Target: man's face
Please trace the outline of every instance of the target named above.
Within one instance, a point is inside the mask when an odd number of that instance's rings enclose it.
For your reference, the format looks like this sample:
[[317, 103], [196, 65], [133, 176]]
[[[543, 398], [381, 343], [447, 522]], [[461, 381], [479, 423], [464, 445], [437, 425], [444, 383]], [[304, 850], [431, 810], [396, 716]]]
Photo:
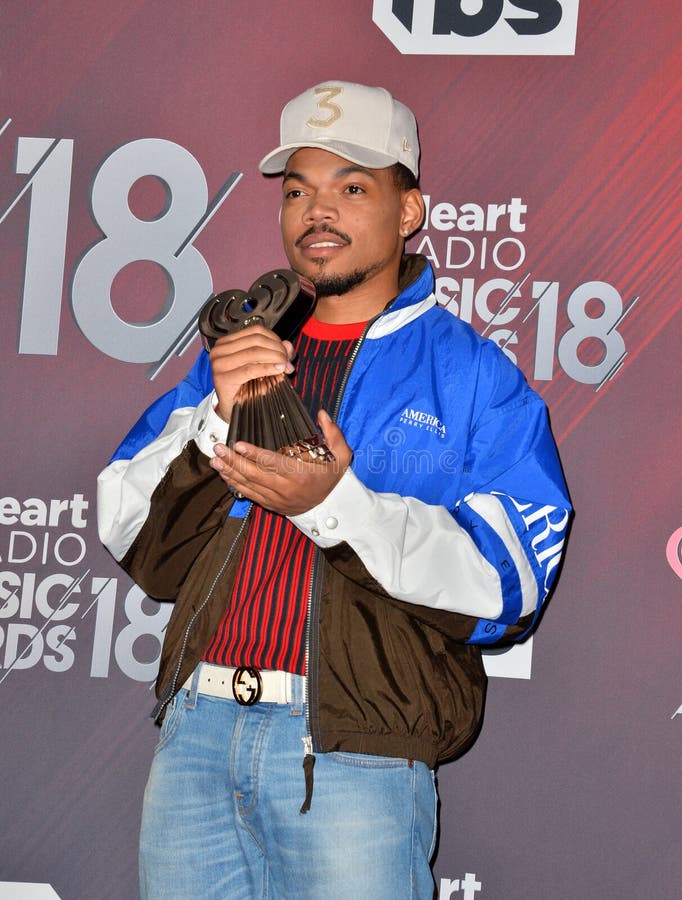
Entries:
[[284, 176], [281, 224], [285, 252], [293, 269], [313, 281], [319, 297], [343, 295], [360, 285], [375, 287], [385, 303], [392, 297], [397, 286], [397, 274], [403, 250], [402, 224], [404, 195], [395, 185], [391, 169], [367, 169], [326, 151], [314, 148], [301, 148], [289, 158]]

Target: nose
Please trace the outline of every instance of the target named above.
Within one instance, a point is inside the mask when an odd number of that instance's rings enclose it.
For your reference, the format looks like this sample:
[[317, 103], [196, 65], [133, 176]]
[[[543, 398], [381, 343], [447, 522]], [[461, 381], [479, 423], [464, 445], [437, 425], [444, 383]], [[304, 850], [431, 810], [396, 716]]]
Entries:
[[338, 217], [338, 209], [331, 196], [317, 192], [311, 196], [307, 205], [304, 211], [304, 222], [307, 224], [315, 224], [321, 222], [329, 222], [336, 221]]

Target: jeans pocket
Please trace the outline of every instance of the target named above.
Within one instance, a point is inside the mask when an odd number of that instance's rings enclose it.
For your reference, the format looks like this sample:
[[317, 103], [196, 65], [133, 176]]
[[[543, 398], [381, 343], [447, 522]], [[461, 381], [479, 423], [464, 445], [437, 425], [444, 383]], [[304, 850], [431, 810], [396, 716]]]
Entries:
[[409, 766], [409, 761], [404, 758], [379, 756], [359, 753], [354, 753], [338, 751], [332, 751], [325, 755], [335, 762], [341, 765], [354, 767], [380, 769], [395, 768], [404, 768]]
[[186, 705], [185, 699], [186, 693], [184, 690], [176, 694], [168, 705], [161, 727], [159, 739], [153, 753], [158, 754], [170, 741], [177, 730], [183, 718]]

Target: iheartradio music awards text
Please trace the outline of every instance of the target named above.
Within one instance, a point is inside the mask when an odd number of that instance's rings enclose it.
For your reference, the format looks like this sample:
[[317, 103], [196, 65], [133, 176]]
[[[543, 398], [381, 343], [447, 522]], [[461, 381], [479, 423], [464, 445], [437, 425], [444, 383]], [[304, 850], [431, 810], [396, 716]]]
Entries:
[[[118, 578], [93, 573], [87, 562], [88, 550], [85, 531], [93, 505], [79, 492], [69, 498], [44, 500], [39, 498], [18, 499], [13, 497], [0, 497], [0, 673], [0, 685], [11, 673], [42, 666], [55, 674], [70, 670], [78, 658], [86, 657], [91, 677], [107, 678], [113, 664], [130, 679], [149, 682], [155, 677], [163, 634], [170, 614], [170, 604], [151, 602], [137, 586], [120, 588]], [[122, 625], [116, 608], [122, 604], [125, 620]]]

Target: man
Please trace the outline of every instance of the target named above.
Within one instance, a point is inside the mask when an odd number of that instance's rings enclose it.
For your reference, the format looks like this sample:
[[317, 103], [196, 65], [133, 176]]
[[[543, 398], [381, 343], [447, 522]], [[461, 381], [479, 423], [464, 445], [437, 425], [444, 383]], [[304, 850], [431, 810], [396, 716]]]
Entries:
[[[404, 255], [404, 242], [421, 224], [425, 207], [417, 185], [419, 149], [414, 115], [383, 89], [333, 81], [310, 89], [286, 105], [281, 118], [281, 144], [259, 164], [263, 173], [282, 173], [281, 231], [289, 264], [316, 285], [318, 306], [293, 347], [258, 325], [218, 340], [209, 356], [203, 352], [185, 380], [145, 413], [99, 478], [101, 539], [150, 596], [176, 600], [162, 652], [157, 690], [162, 731], [145, 796], [141, 841], [141, 894], [151, 898], [351, 897], [374, 898], [432, 897], [434, 884], [429, 868], [436, 828], [435, 765], [467, 750], [480, 726], [486, 684], [479, 648], [528, 635], [556, 574], [571, 509], [542, 403], [504, 354], [434, 302], [432, 273], [424, 258]], [[235, 392], [249, 379], [294, 370], [294, 383], [318, 419], [334, 463], [297, 461], [247, 444], [225, 445]]]

